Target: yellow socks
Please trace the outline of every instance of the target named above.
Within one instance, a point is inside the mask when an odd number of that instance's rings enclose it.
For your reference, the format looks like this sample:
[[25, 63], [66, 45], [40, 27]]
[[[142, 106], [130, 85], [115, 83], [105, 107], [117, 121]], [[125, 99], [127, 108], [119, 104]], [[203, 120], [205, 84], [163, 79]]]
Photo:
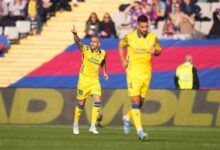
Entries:
[[127, 119], [130, 121], [132, 117], [132, 113], [131, 110], [132, 112], [131, 108], [126, 115]]
[[101, 103], [102, 102], [94, 102], [92, 110], [92, 118], [91, 123], [94, 127], [97, 120], [99, 114]]
[[141, 115], [140, 108], [139, 104], [132, 104], [132, 107], [131, 112], [135, 127], [137, 131], [142, 130]]
[[78, 102], [77, 105], [75, 109], [74, 118], [74, 123], [78, 123], [83, 109], [84, 105], [80, 105]]

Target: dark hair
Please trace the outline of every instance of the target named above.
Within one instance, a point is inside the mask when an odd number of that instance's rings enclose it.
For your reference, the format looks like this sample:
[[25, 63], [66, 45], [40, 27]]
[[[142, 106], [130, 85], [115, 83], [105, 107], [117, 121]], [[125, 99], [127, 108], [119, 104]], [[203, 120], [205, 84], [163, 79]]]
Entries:
[[90, 22], [93, 15], [96, 16], [97, 22], [99, 23], [100, 22], [98, 16], [95, 12], [92, 12], [89, 17], [87, 21], [86, 20], [87, 23]]
[[137, 20], [138, 24], [140, 22], [148, 22], [148, 18], [144, 15], [140, 15]]
[[100, 37], [99, 36], [95, 34], [96, 35], [92, 35], [91, 38], [98, 38], [100, 42]]

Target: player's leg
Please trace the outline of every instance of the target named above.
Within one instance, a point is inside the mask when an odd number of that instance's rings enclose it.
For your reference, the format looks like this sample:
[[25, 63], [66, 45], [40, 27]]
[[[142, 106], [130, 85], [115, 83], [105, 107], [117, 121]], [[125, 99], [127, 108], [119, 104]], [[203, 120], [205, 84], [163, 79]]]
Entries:
[[99, 133], [96, 128], [96, 125], [97, 119], [99, 115], [101, 105], [101, 101], [100, 96], [96, 95], [92, 95], [93, 99], [93, 103], [92, 114], [91, 125], [89, 131], [94, 134], [99, 134]]
[[130, 132], [130, 122], [132, 118], [132, 115], [131, 110], [130, 108], [126, 115], [124, 115], [122, 119], [123, 119], [123, 125], [124, 123], [123, 128], [125, 134], [129, 134]]
[[[139, 91], [137, 90], [138, 84], [137, 85], [134, 79], [134, 77], [127, 75], [127, 79], [128, 93], [129, 96], [134, 95], [139, 95]], [[132, 118], [132, 108], [130, 108], [126, 115], [123, 116], [123, 129], [125, 134], [129, 134], [130, 130], [130, 122]]]
[[[124, 128], [123, 126], [124, 132], [125, 134], [129, 134], [130, 130], [130, 122], [132, 118], [132, 112], [131, 114], [132, 110], [133, 109], [129, 109], [129, 111], [127, 112], [128, 113], [123, 116]], [[144, 101], [144, 98], [141, 97], [140, 105], [140, 109], [141, 109]]]
[[[128, 92], [129, 96], [131, 97], [140, 95], [141, 84], [143, 83], [139, 82], [140, 81], [136, 79], [136, 76], [134, 77], [130, 75], [131, 76], [127, 76], [127, 80]], [[123, 125], [124, 133], [127, 134], [130, 132], [130, 121], [133, 116], [132, 113], [132, 106], [131, 108], [126, 115], [123, 116], [123, 120], [124, 126]]]
[[77, 102], [74, 113], [74, 117], [73, 130], [74, 135], [75, 134], [79, 134], [79, 123], [80, 117], [82, 113], [86, 100], [87, 99], [83, 99], [81, 100], [77, 100]]
[[131, 98], [132, 104], [132, 108], [131, 110], [132, 116], [134, 123], [139, 139], [144, 141], [148, 139], [148, 137], [147, 133], [144, 132], [142, 127], [141, 116], [141, 112], [140, 110], [141, 106], [141, 102], [142, 100], [140, 96], [134, 96], [132, 97]]
[[93, 101], [92, 116], [91, 121], [91, 125], [89, 131], [94, 134], [99, 134], [99, 133], [96, 128], [96, 125], [97, 119], [99, 115], [101, 104], [101, 86], [99, 82], [100, 81], [96, 81], [95, 83], [94, 81], [94, 85], [92, 89], [91, 90], [90, 94], [92, 95]]
[[86, 98], [87, 98], [89, 94], [89, 90], [91, 89], [89, 89], [87, 84], [82, 84], [84, 83], [79, 81], [77, 87], [77, 102], [74, 113], [74, 118], [73, 129], [73, 133], [75, 134], [79, 134], [79, 123], [80, 117], [82, 113], [82, 111], [84, 107], [85, 101], [86, 103]]
[[[133, 105], [134, 103], [138, 104], [137, 103], [139, 104], [139, 108], [141, 109], [143, 105], [148, 89], [149, 88], [150, 80], [144, 80], [143, 86], [141, 87], [140, 92], [140, 96], [138, 100], [136, 100], [132, 101]], [[140, 128], [136, 128], [137, 130], [138, 135], [141, 140], [147, 140], [149, 138], [148, 134], [143, 131], [142, 127]], [[141, 112], [140, 114], [140, 119], [141, 117]]]

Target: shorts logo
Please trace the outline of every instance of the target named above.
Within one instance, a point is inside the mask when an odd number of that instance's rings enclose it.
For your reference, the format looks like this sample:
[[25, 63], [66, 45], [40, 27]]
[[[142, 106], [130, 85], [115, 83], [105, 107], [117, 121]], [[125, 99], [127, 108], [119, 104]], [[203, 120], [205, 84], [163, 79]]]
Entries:
[[83, 90], [78, 89], [78, 95], [82, 95], [83, 94]]

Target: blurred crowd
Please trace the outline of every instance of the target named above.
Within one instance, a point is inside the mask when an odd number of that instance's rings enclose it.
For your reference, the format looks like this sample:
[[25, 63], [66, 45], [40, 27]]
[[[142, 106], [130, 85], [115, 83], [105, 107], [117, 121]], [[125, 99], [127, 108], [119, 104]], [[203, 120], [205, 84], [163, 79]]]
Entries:
[[[143, 14], [147, 16], [149, 20], [149, 30], [151, 31], [158, 28], [158, 24], [161, 20], [165, 22], [162, 29], [162, 33], [163, 37], [170, 38], [181, 38], [185, 39], [192, 38], [192, 36], [195, 32], [194, 27], [196, 21], [202, 22], [207, 21], [211, 21], [212, 18], [207, 17], [209, 16], [204, 16], [199, 5], [197, 5], [197, 2], [206, 2], [205, 0], [139, 0], [134, 2], [130, 4], [122, 4], [119, 8], [120, 11], [125, 12], [129, 16], [130, 20], [130, 26], [134, 28], [136, 27], [137, 19], [138, 16]], [[214, 24], [218, 24], [220, 26], [219, 22], [220, 18], [220, 7], [213, 12], [213, 16]], [[219, 27], [217, 30], [217, 25], [213, 26], [208, 36], [209, 37], [213, 37], [213, 29], [215, 32], [215, 36], [220, 37]], [[208, 0], [207, 2], [220, 2], [217, 0]]]
[[4, 28], [4, 27], [9, 26], [15, 26], [16, 21], [23, 20], [30, 20], [30, 21], [35, 23], [36, 25], [36, 34], [40, 34], [42, 24], [46, 23], [47, 19], [55, 15], [55, 12], [61, 10], [71, 11], [71, 7], [68, 0], [0, 0], [0, 26]]
[[[206, 16], [202, 11], [199, 5], [196, 4], [199, 2], [220, 2], [217, 0], [207, 0], [209, 1], [201, 0], [140, 0], [138, 1], [136, 0], [131, 3], [125, 4], [121, 4], [119, 7], [119, 11], [124, 13], [126, 16], [127, 24], [119, 19], [112, 19], [108, 13], [105, 14], [102, 21], [100, 21], [96, 13], [92, 13], [89, 17], [86, 23], [86, 28], [85, 30], [86, 34], [86, 38], [94, 34], [99, 35], [103, 38], [118, 38], [116, 37], [122, 38], [122, 36], [119, 36], [121, 31], [117, 29], [117, 21], [122, 22], [122, 28], [131, 28], [125, 31], [125, 33], [136, 29], [137, 19], [138, 15], [146, 15], [149, 20], [149, 31], [153, 32], [158, 29], [158, 24], [162, 23], [162, 30], [158, 30], [161, 32], [162, 38], [185, 39], [196, 38], [200, 32], [201, 31], [196, 31], [195, 26], [195, 22], [210, 22], [210, 24], [213, 24], [211, 29], [208, 35], [203, 35], [203, 38], [220, 38], [220, 8], [218, 8], [213, 12], [209, 12], [213, 14], [213, 19], [210, 14], [210, 16]], [[120, 17], [119, 15], [115, 18]]]
[[[124, 34], [131, 30], [135, 30], [137, 22], [137, 17], [143, 14], [147, 16], [149, 20], [149, 31], [153, 32], [158, 30], [158, 26], [159, 27], [159, 31], [163, 38], [186, 39], [192, 38], [195, 33], [195, 22], [208, 22], [213, 23], [212, 27], [209, 33], [206, 37], [213, 38], [220, 38], [220, 8], [216, 9], [213, 13], [213, 17], [207, 16], [203, 14], [198, 2], [218, 2], [219, 0], [151, 0], [135, 0], [130, 3], [126, 4], [121, 4], [119, 7], [119, 12], [122, 12], [126, 15], [127, 23], [122, 23], [122, 28], [130, 28], [123, 33]], [[70, 2], [76, 7], [78, 6], [78, 1], [84, 2], [84, 0], [0, 0], [0, 26], [4, 28], [6, 26], [15, 26], [15, 22], [19, 20], [29, 20], [35, 23], [37, 28], [36, 33], [38, 34], [40, 33], [42, 24], [46, 23], [47, 19], [54, 15], [57, 10], [71, 11]], [[123, 36], [118, 32], [122, 32], [117, 27], [117, 20], [120, 21], [120, 18], [112, 19], [109, 13], [105, 13], [101, 21], [95, 12], [91, 13], [86, 22], [85, 35], [86, 38], [90, 37], [95, 34], [103, 38], [120, 38]], [[161, 24], [159, 23], [162, 22], [162, 28], [160, 28]]]
[[109, 13], [105, 13], [101, 22], [98, 17], [98, 16], [94, 11], [93, 13], [91, 13], [87, 21], [86, 22], [86, 28], [85, 30], [86, 34], [85, 38], [88, 38], [92, 36], [93, 35], [98, 35], [102, 38], [117, 38], [117, 34], [116, 32], [115, 25]]

